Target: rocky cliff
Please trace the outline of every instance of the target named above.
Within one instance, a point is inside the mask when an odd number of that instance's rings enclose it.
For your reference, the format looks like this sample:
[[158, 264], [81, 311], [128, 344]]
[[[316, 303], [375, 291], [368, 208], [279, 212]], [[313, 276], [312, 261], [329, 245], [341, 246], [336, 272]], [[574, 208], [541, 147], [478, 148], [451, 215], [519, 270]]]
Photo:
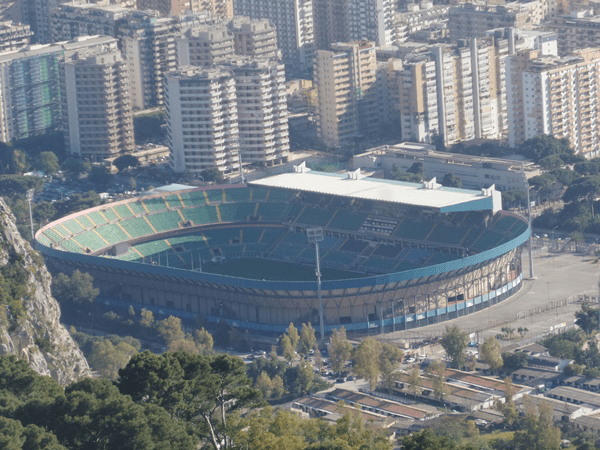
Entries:
[[62, 385], [67, 385], [79, 379], [90, 375], [90, 369], [84, 356], [65, 328], [60, 322], [60, 308], [57, 302], [51, 295], [51, 278], [40, 255], [31, 249], [30, 245], [21, 236], [16, 227], [14, 217], [5, 202], [0, 197], [0, 354], [15, 354], [19, 358], [26, 360], [35, 371], [43, 375], [49, 375]]

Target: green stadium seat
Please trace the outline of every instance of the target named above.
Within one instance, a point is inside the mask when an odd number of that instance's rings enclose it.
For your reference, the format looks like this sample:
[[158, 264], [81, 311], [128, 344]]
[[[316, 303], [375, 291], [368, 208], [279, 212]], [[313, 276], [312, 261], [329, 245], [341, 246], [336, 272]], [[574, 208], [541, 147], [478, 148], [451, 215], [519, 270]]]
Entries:
[[148, 223], [143, 218], [138, 218], [130, 219], [125, 221], [121, 221], [120, 224], [127, 232], [132, 238], [136, 238], [148, 235], [154, 234], [154, 232]]
[[114, 222], [119, 220], [118, 216], [117, 215], [112, 208], [108, 208], [101, 211], [102, 215], [110, 222]]
[[283, 243], [279, 245], [271, 252], [273, 256], [286, 257], [296, 257], [302, 250], [302, 248], [297, 246]]
[[60, 243], [60, 244], [65, 250], [76, 253], [83, 253], [84, 249], [78, 244], [73, 240], [72, 239], [70, 240], [66, 240]]
[[178, 229], [181, 221], [181, 217], [175, 210], [166, 212], [148, 215], [147, 218], [154, 228], [159, 232]]
[[170, 195], [166, 197], [165, 198], [166, 202], [167, 202], [169, 207], [172, 208], [179, 208], [184, 206], [177, 195]]
[[97, 228], [97, 232], [107, 241], [111, 244], [115, 244], [121, 242], [129, 240], [129, 238], [125, 232], [116, 224], [109, 224], [104, 226]]
[[216, 208], [214, 205], [209, 205], [196, 208], [190, 208], [182, 210], [182, 213], [186, 220], [190, 220], [196, 225], [205, 225], [209, 224], [218, 223], [218, 218]]
[[87, 217], [97, 226], [103, 225], [107, 223], [106, 219], [98, 212], [94, 211], [87, 214]]
[[61, 223], [68, 230], [74, 234], [80, 233], [80, 232], [84, 231], [84, 228], [78, 223], [73, 219], [71, 219]]
[[131, 250], [126, 253], [118, 256], [116, 258], [120, 260], [133, 262], [137, 262], [142, 260], [142, 259], [139, 254], [134, 251]]
[[360, 266], [363, 268], [372, 269], [378, 271], [392, 272], [394, 267], [397, 263], [395, 260], [375, 257], [370, 257]]
[[292, 193], [289, 190], [273, 188], [269, 188], [268, 201], [271, 202], [285, 202], [289, 201], [290, 198]]
[[225, 196], [227, 202], [246, 202], [250, 201], [251, 189], [247, 188], [231, 188], [224, 190]]
[[408, 238], [406, 239], [421, 240], [425, 240], [427, 236], [431, 230], [433, 228], [434, 224], [430, 222], [418, 222], [406, 219], [401, 222], [398, 227], [394, 233], [394, 236]]
[[[167, 251], [171, 248], [168, 243], [164, 240], [156, 240], [158, 241], [153, 241], [139, 244], [135, 245], [135, 249], [145, 257], [157, 256], [159, 253]], [[166, 264], [166, 258], [165, 261], [161, 261], [161, 264]], [[163, 255], [161, 255], [162, 260]]]
[[223, 203], [223, 190], [221, 189], [212, 189], [214, 190], [209, 190], [205, 191], [208, 199], [209, 203]]
[[505, 238], [503, 235], [492, 230], [484, 230], [481, 234], [471, 246], [475, 249], [480, 251], [484, 251], [492, 248], [500, 244]]
[[66, 239], [63, 237], [52, 228], [48, 228], [50, 229], [45, 230], [44, 233], [49, 239], [57, 243], [61, 242], [62, 241]]
[[268, 190], [268, 188], [255, 186], [257, 187], [252, 187], [252, 200], [254, 201], [258, 201], [265, 200], [267, 196]]
[[128, 205], [134, 213], [136, 216], [148, 214], [140, 202], [131, 202], [133, 203], [128, 203]]
[[148, 198], [144, 199], [141, 200], [150, 212], [154, 212], [163, 211], [167, 209], [167, 205], [162, 197], [156, 197], [152, 198]]
[[128, 205], [121, 204], [123, 205], [118, 205], [113, 207], [115, 211], [121, 218], [122, 219], [126, 219], [131, 218], [133, 217], [133, 213], [131, 211], [127, 206]]
[[225, 228], [221, 229], [217, 229], [207, 230], [203, 232], [204, 236], [205, 236], [210, 247], [216, 247], [226, 245], [231, 241], [239, 241], [240, 233], [240, 229], [236, 228]]
[[220, 213], [222, 222], [244, 222], [248, 220], [249, 216], [252, 216], [256, 207], [256, 203], [224, 203], [219, 205]]
[[180, 194], [181, 197], [184, 203], [184, 206], [189, 207], [196, 207], [201, 206], [206, 204], [206, 199], [205, 199], [203, 191], [191, 191], [189, 192], [185, 192]]
[[310, 206], [307, 206], [296, 220], [296, 222], [307, 225], [318, 226], [325, 226], [331, 219], [335, 211], [330, 209], [323, 209]]
[[258, 209], [257, 214], [263, 222], [283, 222], [287, 217], [291, 207], [290, 203], [282, 203], [260, 202]]
[[37, 240], [41, 243], [46, 246], [50, 246], [52, 245], [52, 241], [45, 235], [43, 233], [38, 236]]
[[495, 231], [503, 232], [507, 231], [512, 227], [515, 222], [515, 219], [511, 217], [502, 217], [494, 223], [492, 227]]
[[79, 215], [75, 220], [79, 222], [86, 230], [88, 230], [94, 227], [94, 224], [88, 219], [86, 215]]
[[438, 223], [432, 231], [427, 240], [431, 242], [450, 244], [459, 245], [466, 234], [468, 230], [461, 228], [443, 225]]
[[256, 244], [259, 240], [263, 234], [265, 228], [257, 228], [251, 227], [253, 228], [247, 227], [249, 228], [243, 228], [242, 241], [245, 244]]
[[348, 230], [357, 231], [368, 216], [366, 214], [354, 213], [339, 209], [335, 214], [333, 218], [327, 225], [328, 228]]
[[355, 259], [357, 255], [353, 253], [349, 253], [331, 250], [324, 255], [322, 259], [324, 261], [335, 263], [342, 265], [348, 265]]
[[83, 248], [88, 248], [92, 251], [96, 251], [102, 248], [107, 246], [106, 242], [102, 238], [96, 234], [94, 230], [90, 230], [82, 233], [74, 237], [73, 240], [80, 244]]

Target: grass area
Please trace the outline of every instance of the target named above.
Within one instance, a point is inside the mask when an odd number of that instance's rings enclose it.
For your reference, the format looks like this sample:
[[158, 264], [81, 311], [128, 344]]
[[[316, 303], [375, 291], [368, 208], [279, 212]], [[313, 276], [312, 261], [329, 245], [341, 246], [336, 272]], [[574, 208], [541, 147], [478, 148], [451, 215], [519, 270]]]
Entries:
[[[256, 258], [238, 258], [240, 259], [227, 260], [222, 263], [215, 263], [211, 262], [203, 264], [202, 268], [204, 272], [226, 275], [251, 279], [261, 279], [279, 281], [310, 281], [315, 280], [315, 271], [314, 267], [307, 266], [288, 262], [278, 261]], [[322, 280], [330, 280], [354, 278], [360, 278], [362, 275], [355, 273], [327, 268], [322, 268]]]
[[480, 434], [480, 438], [487, 441], [491, 443], [496, 440], [501, 439], [507, 440], [508, 441], [513, 439], [514, 437], [514, 431], [495, 431], [491, 433], [485, 433]]

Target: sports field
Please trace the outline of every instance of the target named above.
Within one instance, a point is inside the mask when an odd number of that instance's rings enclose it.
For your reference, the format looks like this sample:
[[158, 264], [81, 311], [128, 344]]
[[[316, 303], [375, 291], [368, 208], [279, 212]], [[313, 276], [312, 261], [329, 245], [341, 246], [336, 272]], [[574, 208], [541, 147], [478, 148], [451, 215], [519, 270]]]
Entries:
[[[221, 263], [217, 262], [211, 262], [203, 263], [202, 270], [205, 272], [238, 277], [252, 279], [261, 279], [276, 281], [305, 281], [316, 280], [315, 271], [314, 267], [294, 263], [256, 258], [241, 258], [228, 260]], [[354, 278], [358, 278], [366, 276], [358, 273], [350, 272], [327, 268], [321, 268], [322, 280], [332, 280]]]

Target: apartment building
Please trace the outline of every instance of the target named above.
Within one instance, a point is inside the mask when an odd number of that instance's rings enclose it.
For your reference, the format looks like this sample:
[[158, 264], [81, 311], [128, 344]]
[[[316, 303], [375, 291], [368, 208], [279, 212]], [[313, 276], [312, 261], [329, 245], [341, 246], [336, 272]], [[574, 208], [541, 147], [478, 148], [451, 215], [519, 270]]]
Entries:
[[228, 26], [234, 37], [235, 53], [239, 55], [248, 56], [261, 59], [280, 59], [279, 51], [277, 45], [277, 32], [275, 27], [266, 19], [253, 20], [248, 17], [236, 17], [229, 22]]
[[60, 88], [58, 64], [64, 58], [74, 53], [85, 54], [98, 54], [117, 49], [117, 39], [105, 36], [85, 36], [69, 42], [60, 42], [50, 45], [35, 45], [15, 51], [0, 54], [0, 141], [4, 143], [56, 131], [62, 128], [61, 92]]
[[183, 36], [176, 39], [177, 51], [177, 60], [180, 67], [189, 65], [196, 66], [204, 66], [211, 67], [220, 62], [226, 61], [234, 57], [235, 53], [234, 36], [225, 25], [217, 24], [215, 25], [206, 25], [186, 30], [183, 34]]
[[243, 162], [266, 167], [277, 165], [287, 162], [289, 157], [289, 137], [285, 75], [285, 69], [284, 65], [275, 61], [255, 59], [239, 58], [221, 67], [229, 69], [233, 72], [235, 80], [238, 118], [239, 140], [239, 149]]
[[30, 41], [33, 34], [29, 25], [15, 24], [10, 21], [0, 23], [0, 53], [18, 50], [25, 47], [30, 44]]
[[15, 5], [14, 10], [13, 19], [14, 21], [30, 25], [31, 29], [33, 33], [32, 42], [40, 44], [55, 42], [53, 38], [52, 31], [51, 15], [53, 11], [61, 5], [68, 2], [68, 0], [21, 0]]
[[408, 10], [395, 13], [393, 30], [392, 35], [393, 42], [397, 45], [405, 43], [409, 37], [422, 30], [426, 30], [433, 26], [438, 26], [443, 22], [447, 21], [450, 7], [447, 5], [433, 5], [433, 3], [428, 1], [406, 5]]
[[118, 33], [121, 38], [121, 47], [126, 58], [134, 109], [144, 109], [164, 105], [163, 88], [163, 77], [168, 73], [177, 70], [176, 37], [179, 33], [180, 28], [178, 19], [172, 18], [152, 18], [151, 17], [131, 18], [119, 25]]
[[330, 51], [320, 50], [316, 52], [314, 67], [314, 81], [318, 92], [317, 115], [317, 130], [319, 138], [327, 145], [333, 147], [347, 144], [360, 137], [375, 133], [380, 129], [380, 113], [381, 109], [378, 105], [379, 96], [376, 72], [377, 68], [375, 44], [366, 40], [360, 42], [340, 43], [332, 45]]
[[509, 107], [509, 146], [516, 146], [528, 139], [543, 134], [552, 135], [557, 138], [566, 138], [575, 152], [591, 157], [599, 156], [598, 126], [600, 122], [600, 49], [596, 48], [578, 49], [567, 56], [541, 56], [539, 50], [521, 51], [507, 58], [507, 87]]
[[121, 22], [127, 20], [131, 17], [145, 17], [149, 15], [148, 13], [137, 11], [117, 5], [103, 6], [85, 3], [81, 4], [77, 3], [71, 3], [62, 5], [53, 10], [50, 17], [51, 25], [51, 32], [53, 41], [58, 41], [74, 39], [79, 36], [94, 35], [102, 35], [118, 37], [118, 27]]
[[485, 36], [490, 29], [503, 28], [531, 29], [535, 25], [539, 25], [544, 16], [542, 13], [543, 7], [541, 0], [534, 0], [530, 2], [511, 3], [504, 5], [492, 5], [469, 3], [450, 7], [448, 18], [448, 26], [451, 39], [477, 38]]
[[394, 17], [396, 1], [391, 0], [313, 0], [313, 10], [316, 49], [329, 50], [332, 43], [366, 40], [374, 42], [380, 46], [391, 45], [393, 41]]
[[204, 170], [215, 167], [226, 175], [234, 175], [240, 172], [239, 157], [239, 134], [235, 79], [231, 72], [220, 68], [206, 69], [195, 67], [183, 67], [178, 72], [166, 74], [165, 91], [168, 138], [171, 165], [176, 172], [181, 173], [186, 172], [198, 174]]
[[313, 0], [236, 0], [234, 4], [234, 11], [236, 15], [249, 17], [253, 19], [267, 19], [277, 28], [278, 47], [281, 52], [287, 71], [293, 73], [311, 68], [314, 55], [314, 45]]
[[168, 16], [181, 15], [187, 12], [196, 13], [207, 13], [212, 17], [229, 18], [233, 17], [233, 0], [136, 0], [136, 8], [140, 10], [149, 10], [158, 11], [161, 16]]
[[568, 54], [579, 48], [592, 47], [600, 47], [600, 17], [594, 14], [592, 10], [586, 10], [582, 11], [575, 11], [570, 14], [554, 17], [549, 23], [545, 25], [545, 28], [554, 32], [558, 35], [558, 50], [561, 55]]
[[59, 64], [60, 70], [62, 114], [65, 143], [68, 152], [81, 158], [87, 158], [93, 161], [102, 161], [103, 159], [133, 152], [135, 147], [133, 129], [133, 115], [128, 83], [126, 64], [120, 52], [114, 52], [88, 56], [76, 53], [66, 58]]

